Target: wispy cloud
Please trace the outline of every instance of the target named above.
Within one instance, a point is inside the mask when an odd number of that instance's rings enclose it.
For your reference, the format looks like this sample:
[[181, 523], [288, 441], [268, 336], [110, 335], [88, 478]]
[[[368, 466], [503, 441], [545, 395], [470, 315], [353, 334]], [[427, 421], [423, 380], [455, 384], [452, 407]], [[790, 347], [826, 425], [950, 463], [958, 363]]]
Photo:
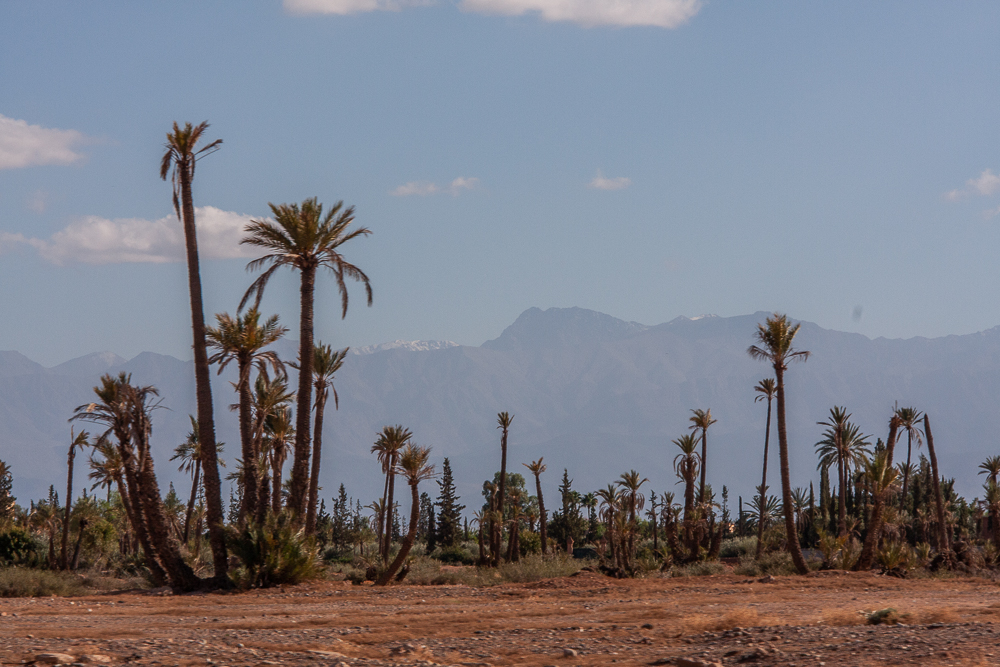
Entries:
[[604, 177], [602, 173], [598, 171], [597, 175], [588, 185], [589, 188], [610, 191], [615, 190], [619, 190], [627, 188], [631, 185], [631, 179], [627, 177], [620, 177], [608, 178]]
[[964, 188], [952, 190], [945, 194], [945, 198], [952, 201], [956, 201], [974, 195], [988, 196], [1000, 191], [1000, 175], [994, 174], [990, 169], [986, 169], [977, 177], [967, 181]]
[[476, 189], [481, 181], [475, 177], [458, 177], [449, 184], [444, 186], [440, 186], [433, 182], [427, 181], [413, 181], [400, 186], [390, 193], [394, 196], [427, 196], [442, 193], [447, 193], [457, 197], [462, 191]]
[[[92, 264], [135, 263], [163, 263], [183, 261], [185, 257], [183, 228], [175, 216], [171, 215], [157, 220], [131, 219], [108, 219], [95, 216], [88, 216], [74, 222], [47, 239], [31, 238], [20, 234], [0, 233], [0, 252], [19, 246], [33, 247], [42, 258], [59, 265], [78, 262]], [[252, 217], [208, 206], [196, 208], [199, 251], [200, 256], [206, 259], [226, 259], [255, 257], [257, 253], [246, 246], [238, 244], [245, 226]]]
[[572, 22], [586, 27], [603, 26], [652, 26], [670, 29], [678, 27], [686, 23], [698, 13], [702, 5], [701, 0], [460, 0], [459, 6], [462, 10], [482, 13], [519, 16], [528, 13], [537, 13], [543, 20]]
[[75, 130], [52, 129], [29, 124], [25, 121], [10, 118], [0, 115], [0, 169], [12, 169], [43, 165], [69, 165], [84, 157], [74, 149], [79, 145], [88, 141], [86, 136]]
[[377, 11], [399, 11], [408, 7], [426, 6], [434, 4], [433, 0], [284, 0], [284, 7], [287, 12], [294, 14], [324, 14], [345, 15], [357, 13]]

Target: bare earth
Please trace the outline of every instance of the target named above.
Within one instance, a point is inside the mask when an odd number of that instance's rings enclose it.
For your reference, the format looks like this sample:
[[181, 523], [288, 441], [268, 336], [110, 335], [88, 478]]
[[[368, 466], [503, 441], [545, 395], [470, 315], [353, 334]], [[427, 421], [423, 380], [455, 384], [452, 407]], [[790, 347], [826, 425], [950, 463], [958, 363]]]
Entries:
[[[732, 664], [767, 665], [1000, 665], [1000, 585], [985, 579], [905, 580], [867, 574], [835, 572], [760, 580], [732, 575], [670, 579], [616, 580], [585, 571], [572, 577], [486, 588], [398, 585], [384, 590], [334, 581], [252, 593], [184, 595], [132, 593], [75, 598], [0, 599], [0, 665], [30, 663], [43, 653], [69, 654], [75, 661], [176, 665], [555, 665]], [[895, 607], [905, 624], [867, 626], [859, 611]]]

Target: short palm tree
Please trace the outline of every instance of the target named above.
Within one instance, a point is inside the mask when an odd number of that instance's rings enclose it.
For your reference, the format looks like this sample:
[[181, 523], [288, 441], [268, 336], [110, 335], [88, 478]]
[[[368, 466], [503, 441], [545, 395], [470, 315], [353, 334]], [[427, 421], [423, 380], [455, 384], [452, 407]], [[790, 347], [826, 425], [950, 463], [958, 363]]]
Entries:
[[900, 502], [901, 507], [905, 507], [909, 486], [909, 476], [912, 469], [912, 445], [915, 439], [918, 447], [922, 444], [922, 436], [918, 425], [923, 416], [922, 412], [912, 407], [902, 407], [895, 410], [901, 421], [901, 428], [907, 433], [907, 455], [906, 464], [904, 468], [903, 484]]
[[398, 473], [404, 476], [411, 490], [411, 513], [408, 531], [396, 557], [386, 570], [382, 572], [374, 584], [381, 586], [387, 585], [401, 568], [415, 541], [419, 519], [419, 497], [418, 486], [419, 482], [434, 477], [434, 466], [428, 464], [430, 448], [418, 446], [409, 443], [399, 456]]
[[283, 470], [291, 442], [295, 436], [295, 429], [292, 416], [292, 408], [287, 405], [281, 405], [266, 419], [264, 449], [268, 454], [271, 466], [272, 486], [271, 494], [272, 512], [276, 515], [281, 512]]
[[980, 470], [979, 474], [984, 474], [988, 475], [987, 480], [994, 484], [998, 484], [998, 477], [1000, 477], [1000, 456], [990, 456], [978, 466]]
[[709, 426], [717, 422], [712, 416], [710, 408], [706, 410], [694, 409], [690, 411], [694, 414], [688, 420], [693, 424], [689, 427], [694, 431], [701, 431], [701, 441], [702, 445], [701, 454], [701, 461], [700, 482], [698, 502], [705, 502], [706, 498], [705, 494], [706, 482], [707, 460], [707, 430]]
[[537, 460], [529, 464], [521, 464], [529, 469], [534, 476], [536, 481], [536, 490], [539, 508], [539, 527], [542, 553], [547, 555], [547, 521], [546, 514], [540, 482], [540, 474], [546, 471], [546, 466], [542, 463], [543, 457], [541, 457]]
[[[776, 394], [776, 381], [772, 378], [764, 378], [753, 388], [757, 394], [754, 399], [755, 403], [765, 399], [767, 403], [767, 411], [764, 450], [761, 485], [762, 493], [766, 492], [767, 486], [767, 473], [769, 437], [771, 423], [772, 401]], [[763, 534], [765, 522], [763, 514], [764, 508], [763, 503], [759, 509], [757, 536], [756, 558], [760, 559], [763, 554]]]
[[[853, 567], [854, 571], [866, 571], [872, 566], [880, 540], [884, 521], [884, 514], [887, 498], [898, 476], [898, 472], [892, 464], [891, 451], [887, 446], [886, 450], [878, 452], [865, 467], [865, 478], [871, 490], [874, 501], [868, 522], [868, 530], [859, 556]], [[894, 414], [891, 419], [889, 440], [894, 443], [901, 420]]]
[[74, 435], [71, 428], [71, 443], [68, 454], [67, 493], [66, 499], [65, 516], [63, 520], [63, 525], [61, 549], [61, 566], [63, 570], [69, 569], [68, 552], [68, 541], [70, 522], [70, 513], [72, 505], [73, 479], [74, 465], [76, 450], [90, 445], [88, 432], [84, 430], [79, 434]]
[[382, 542], [380, 546], [380, 553], [384, 562], [388, 562], [389, 551], [392, 537], [394, 492], [394, 481], [400, 454], [409, 443], [413, 433], [399, 424], [394, 426], [385, 426], [380, 433], [375, 443], [371, 448], [371, 452], [376, 454], [386, 478], [383, 497], [383, 502], [386, 509], [382, 531]]
[[265, 451], [268, 432], [268, 421], [285, 408], [294, 397], [293, 393], [289, 390], [285, 379], [278, 377], [273, 378], [259, 373], [254, 384], [254, 391], [252, 396], [253, 428], [252, 448], [260, 475], [260, 483], [258, 487], [258, 498], [256, 502], [256, 521], [261, 524], [265, 521], [267, 512], [272, 507], [270, 494], [268, 468], [269, 452]]
[[318, 344], [315, 348], [313, 374], [316, 393], [315, 404], [315, 417], [311, 471], [306, 521], [306, 534], [311, 535], [315, 532], [316, 514], [318, 503], [318, 485], [320, 469], [325, 406], [332, 390], [335, 408], [339, 408], [339, 398], [333, 383], [334, 375], [342, 366], [349, 349], [335, 350], [329, 345]]
[[341, 253], [341, 246], [352, 239], [370, 234], [366, 227], [349, 228], [354, 219], [354, 209], [337, 202], [324, 217], [322, 205], [314, 198], [299, 204], [270, 205], [274, 220], [252, 220], [246, 227], [246, 236], [241, 243], [264, 249], [268, 254], [247, 264], [247, 270], [265, 269], [251, 285], [240, 304], [241, 309], [252, 296], [256, 296], [255, 305], [259, 303], [268, 282], [278, 269], [287, 267], [300, 272], [300, 340], [296, 435], [289, 501], [293, 516], [300, 520], [304, 518], [308, 493], [310, 452], [312, 444], [310, 437], [314, 350], [314, 290], [317, 270], [324, 267], [332, 271], [341, 297], [342, 318], [347, 316], [348, 296], [345, 277], [363, 283], [366, 289], [368, 305], [372, 304], [372, 292], [368, 277], [362, 270], [347, 261]]
[[284, 365], [276, 353], [265, 349], [279, 340], [288, 330], [278, 324], [278, 316], [272, 316], [261, 325], [259, 310], [251, 308], [243, 314], [233, 317], [226, 313], [216, 314], [217, 326], [208, 328], [206, 332], [210, 346], [216, 351], [209, 359], [209, 363], [217, 364], [220, 375], [231, 361], [237, 362], [238, 380], [235, 387], [239, 397], [238, 407], [242, 457], [242, 500], [239, 515], [242, 519], [255, 516], [260, 474], [256, 464], [260, 454], [253, 447], [251, 370], [256, 367], [258, 372], [266, 375], [269, 367], [281, 378], [285, 375]]
[[638, 491], [644, 483], [649, 482], [648, 478], [640, 478], [638, 471], [632, 470], [630, 472], [622, 474], [617, 483], [625, 492], [625, 506], [628, 511], [628, 520], [630, 528], [630, 537], [628, 545], [629, 557], [634, 556], [635, 552], [634, 536], [638, 529], [637, 518], [645, 503], [645, 497]]
[[192, 188], [197, 161], [219, 149], [223, 141], [219, 139], [200, 147], [198, 145], [209, 125], [205, 121], [196, 126], [187, 122], [183, 128], [174, 122], [173, 131], [167, 134], [166, 151], [161, 159], [160, 176], [165, 181], [170, 174], [173, 188], [173, 203], [176, 214], [182, 221], [184, 231], [191, 309], [198, 420], [203, 451], [207, 511], [216, 585], [228, 587], [228, 561], [225, 538], [220, 479], [216, 457], [216, 441], [207, 349], [205, 324]]
[[675, 472], [685, 485], [684, 502], [684, 520], [686, 525], [693, 520], [695, 501], [695, 482], [697, 478], [700, 466], [700, 460], [697, 451], [698, 440], [694, 434], [687, 433], [672, 441], [682, 452], [675, 456], [673, 463]]
[[788, 547], [796, 570], [801, 574], [806, 574], [809, 570], [802, 553], [793, 516], [787, 438], [784, 375], [790, 362], [807, 360], [810, 353], [806, 351], [795, 350], [792, 345], [795, 335], [799, 332], [800, 324], [791, 324], [785, 315], [775, 314], [766, 320], [765, 324], [759, 324], [755, 336], [757, 343], [748, 347], [748, 353], [752, 358], [765, 361], [771, 364], [775, 372], [776, 388], [780, 470], [782, 485], [782, 492]]
[[851, 468], [864, 463], [868, 457], [868, 436], [861, 435], [859, 428], [849, 420], [851, 416], [844, 407], [836, 406], [830, 410], [830, 420], [817, 423], [828, 427], [824, 433], [824, 438], [815, 445], [819, 458], [818, 469], [829, 468], [836, 462], [838, 471], [838, 534], [841, 538], [847, 535], [846, 500], [846, 492], [851, 474]]
[[[498, 512], [501, 517], [505, 516], [504, 506], [506, 494], [506, 472], [507, 450], [509, 428], [514, 417], [505, 411], [498, 414], [497, 422], [498, 424], [497, 428], [501, 430], [501, 467], [499, 483], [498, 502]], [[498, 565], [500, 556], [500, 531], [495, 531], [494, 536], [493, 566]]]

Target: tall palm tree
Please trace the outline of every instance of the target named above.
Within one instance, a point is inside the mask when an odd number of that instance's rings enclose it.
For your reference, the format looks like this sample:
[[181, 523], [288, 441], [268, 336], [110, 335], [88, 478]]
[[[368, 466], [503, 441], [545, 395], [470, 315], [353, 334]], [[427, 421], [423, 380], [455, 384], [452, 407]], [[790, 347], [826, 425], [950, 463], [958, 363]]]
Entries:
[[306, 534], [311, 536], [315, 531], [317, 506], [318, 502], [318, 484], [320, 469], [325, 406], [331, 389], [334, 397], [335, 408], [339, 408], [339, 398], [333, 383], [334, 375], [342, 366], [349, 349], [333, 350], [331, 346], [319, 343], [315, 348], [313, 371], [314, 385], [316, 392], [312, 459], [306, 522]]
[[174, 121], [173, 130], [167, 134], [166, 150], [161, 161], [160, 176], [164, 181], [171, 173], [174, 209], [184, 228], [191, 310], [199, 432], [203, 450], [204, 481], [206, 493], [207, 514], [216, 585], [228, 588], [228, 560], [226, 548], [220, 479], [217, 461], [215, 429], [206, 340], [206, 334], [192, 189], [192, 185], [197, 161], [219, 149], [223, 141], [219, 139], [199, 148], [198, 144], [209, 125], [205, 121], [194, 127], [189, 122], [182, 128]]
[[934, 443], [927, 413], [924, 413], [924, 433], [927, 439], [928, 454], [930, 458], [932, 477], [932, 487], [934, 495], [937, 523], [937, 529], [938, 547], [941, 552], [947, 553], [951, 551], [951, 547], [945, 513], [944, 502], [940, 481], [940, 476]]
[[[776, 381], [772, 378], [764, 378], [753, 389], [758, 392], [754, 399], [755, 403], [763, 400], [767, 400], [767, 412], [761, 487], [761, 495], [766, 495], [767, 486], [766, 482], [767, 476], [769, 437], [771, 423], [772, 401], [776, 394]], [[756, 558], [760, 559], [763, 554], [763, 544], [764, 518], [763, 513], [765, 509], [763, 502], [759, 509], [757, 537]]]
[[901, 428], [907, 433], [907, 457], [904, 471], [902, 491], [900, 501], [900, 507], [905, 506], [909, 485], [909, 475], [912, 468], [912, 445], [914, 440], [916, 440], [918, 447], [922, 444], [922, 439], [918, 424], [922, 418], [922, 412], [912, 407], [903, 407], [895, 410], [901, 421]]
[[685, 485], [684, 502], [684, 520], [687, 525], [693, 518], [695, 502], [695, 483], [700, 467], [700, 460], [697, 451], [698, 439], [692, 434], [684, 434], [679, 438], [672, 441], [682, 451], [675, 456], [673, 463], [675, 472]]
[[546, 466], [542, 463], [543, 457], [541, 457], [537, 460], [529, 464], [521, 464], [529, 469], [535, 477], [536, 483], [536, 491], [538, 499], [541, 547], [542, 553], [547, 555], [547, 521], [546, 514], [540, 482], [540, 474], [546, 471]]
[[386, 570], [376, 580], [375, 585], [380, 586], [387, 585], [396, 574], [404, 562], [415, 541], [419, 518], [419, 497], [418, 486], [419, 482], [434, 477], [434, 466], [428, 464], [430, 448], [417, 446], [409, 442], [401, 454], [397, 465], [399, 474], [404, 475], [411, 490], [411, 515], [407, 534], [396, 557]]
[[382, 529], [382, 542], [380, 546], [380, 553], [384, 562], [388, 562], [389, 552], [392, 538], [394, 491], [394, 481], [400, 454], [404, 447], [409, 444], [413, 433], [402, 425], [384, 426], [370, 452], [376, 454], [386, 477], [384, 489], [383, 502], [386, 509], [383, 519], [384, 523]]
[[846, 490], [850, 479], [852, 466], [857, 466], [868, 460], [868, 436], [863, 436], [856, 425], [849, 421], [851, 416], [844, 407], [836, 406], [830, 410], [830, 420], [817, 423], [828, 427], [824, 434], [824, 439], [815, 444], [819, 459], [818, 469], [828, 468], [836, 462], [838, 469], [839, 500], [838, 527], [838, 536], [843, 537], [848, 535], [846, 513]]
[[[505, 411], [497, 414], [498, 429], [502, 430], [501, 439], [501, 472], [499, 481], [498, 502], [498, 511], [501, 518], [501, 526], [505, 515], [504, 508], [506, 493], [506, 473], [507, 449], [509, 428], [514, 417]], [[493, 565], [495, 566], [499, 563], [500, 553], [500, 532], [496, 530], [493, 538], [495, 543], [493, 554], [494, 560]]]
[[300, 271], [300, 324], [299, 381], [297, 395], [296, 439], [288, 505], [297, 521], [304, 518], [309, 485], [310, 431], [314, 350], [313, 327], [316, 271], [324, 266], [333, 273], [341, 297], [342, 318], [347, 316], [348, 296], [345, 278], [362, 282], [366, 288], [368, 306], [372, 304], [372, 290], [367, 276], [361, 269], [346, 261], [340, 251], [341, 246], [352, 239], [370, 234], [367, 228], [348, 229], [354, 219], [354, 209], [338, 201], [324, 217], [322, 205], [313, 197], [299, 204], [270, 205], [274, 220], [252, 220], [246, 227], [247, 236], [240, 242], [263, 249], [269, 253], [249, 263], [247, 270], [265, 269], [244, 295], [240, 308], [255, 294], [257, 306], [269, 281], [279, 268], [286, 267]]
[[238, 407], [242, 457], [242, 501], [239, 514], [241, 519], [255, 516], [260, 473], [256, 464], [260, 454], [253, 447], [251, 370], [256, 367], [259, 373], [267, 374], [268, 366], [280, 377], [285, 377], [284, 365], [276, 353], [264, 349], [278, 341], [288, 330], [279, 324], [277, 315], [270, 317], [261, 325], [258, 308], [251, 308], [243, 314], [233, 317], [226, 313], [216, 314], [217, 326], [208, 328], [206, 332], [209, 344], [216, 351], [209, 359], [210, 364], [218, 364], [218, 371], [220, 375], [230, 362], [236, 361], [239, 379], [235, 385], [239, 398]]
[[607, 527], [606, 536], [607, 536], [611, 562], [618, 568], [624, 568], [625, 564], [624, 557], [624, 547], [619, 529], [618, 517], [621, 509], [621, 504], [626, 492], [610, 483], [606, 488], [597, 490], [596, 495], [601, 504], [601, 516]]
[[72, 504], [73, 478], [76, 450], [81, 449], [89, 445], [89, 433], [85, 430], [75, 436], [71, 427], [71, 444], [69, 448], [68, 457], [67, 489], [65, 513], [63, 524], [60, 565], [63, 570], [69, 569], [68, 552], [68, 540], [70, 524], [70, 515]]
[[998, 477], [1000, 477], [1000, 456], [992, 456], [987, 458], [984, 462], [979, 465], [980, 470], [979, 474], [988, 474], [988, 483], [992, 481], [993, 485], [998, 483]]
[[201, 458], [200, 446], [198, 436], [197, 421], [193, 416], [189, 416], [192, 428], [184, 442], [177, 446], [170, 460], [180, 460], [179, 471], [188, 473], [192, 475], [192, 487], [185, 514], [185, 520], [183, 526], [182, 540], [186, 545], [189, 540], [191, 519], [197, 499], [200, 484]]
[[784, 375], [789, 363], [795, 361], [805, 361], [810, 353], [806, 351], [795, 350], [792, 345], [793, 339], [800, 329], [800, 324], [792, 325], [784, 314], [775, 314], [767, 319], [765, 324], [759, 324], [755, 337], [758, 344], [752, 345], [748, 348], [748, 353], [752, 358], [765, 361], [771, 364], [774, 370], [777, 387], [776, 391], [780, 470], [782, 485], [782, 494], [788, 546], [795, 568], [801, 575], [809, 572], [799, 543], [792, 508], [791, 486], [788, 456], [788, 446], [786, 422]]
[[635, 556], [635, 545], [634, 538], [638, 528], [637, 519], [638, 515], [645, 503], [645, 497], [638, 491], [644, 483], [649, 482], [648, 478], [640, 478], [639, 473], [632, 469], [630, 472], [622, 474], [617, 483], [626, 493], [625, 506], [628, 510], [628, 520], [630, 528], [630, 535], [628, 545], [629, 557]]
[[690, 428], [694, 431], [701, 430], [701, 441], [702, 445], [701, 458], [700, 484], [698, 502], [705, 502], [706, 475], [707, 465], [707, 428], [718, 421], [712, 418], [711, 409], [707, 410], [695, 409], [690, 411], [694, 414], [688, 420], [693, 423]]

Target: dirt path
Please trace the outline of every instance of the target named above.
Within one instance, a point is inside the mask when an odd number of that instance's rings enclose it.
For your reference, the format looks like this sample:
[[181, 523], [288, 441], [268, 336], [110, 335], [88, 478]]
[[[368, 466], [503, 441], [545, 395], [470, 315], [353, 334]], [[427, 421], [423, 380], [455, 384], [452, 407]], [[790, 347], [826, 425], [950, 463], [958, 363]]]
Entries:
[[[459, 586], [370, 588], [332, 582], [246, 594], [185, 595], [123, 594], [78, 598], [0, 599], [0, 664], [24, 664], [47, 652], [100, 661], [172, 665], [535, 665], [680, 664], [678, 657], [705, 663], [779, 665], [1000, 665], [1000, 585], [981, 579], [903, 580], [866, 574], [827, 572], [804, 577], [780, 577], [768, 582], [729, 575], [680, 579], [615, 580], [591, 573], [534, 583], [481, 588]], [[906, 625], [872, 626], [857, 612], [894, 607]]]

